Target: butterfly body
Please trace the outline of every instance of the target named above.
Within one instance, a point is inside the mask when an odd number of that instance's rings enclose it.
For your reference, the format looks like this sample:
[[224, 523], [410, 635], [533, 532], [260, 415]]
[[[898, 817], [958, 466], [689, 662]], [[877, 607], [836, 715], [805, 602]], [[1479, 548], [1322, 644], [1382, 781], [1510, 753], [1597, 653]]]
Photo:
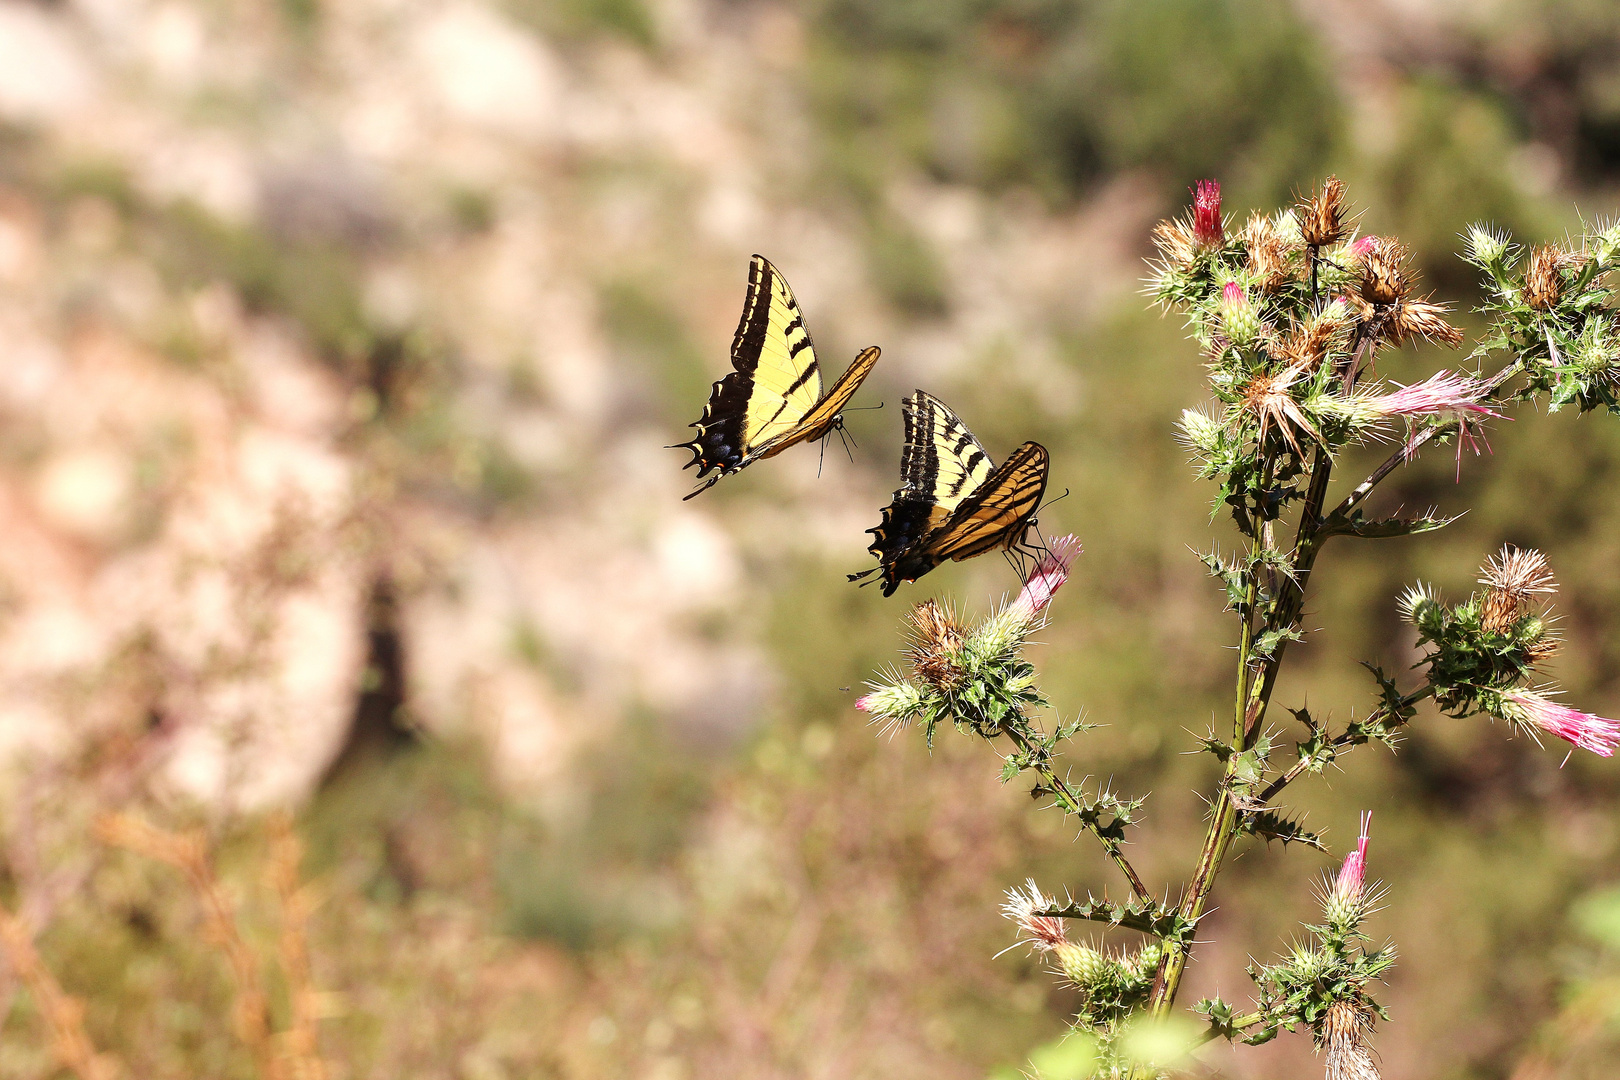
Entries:
[[1026, 441], [998, 467], [952, 409], [920, 389], [904, 401], [905, 441], [901, 464], [902, 483], [878, 526], [868, 531], [875, 537], [868, 550], [880, 559], [880, 568], [850, 577], [853, 581], [880, 570], [884, 596], [892, 595], [902, 581], [914, 581], [945, 561], [961, 561], [996, 549], [1012, 549], [1023, 545], [1045, 490], [1049, 468], [1049, 454], [1041, 444]]
[[843, 426], [841, 411], [879, 358], [877, 347], [865, 348], [823, 395], [820, 369], [811, 338], [793, 292], [776, 268], [764, 256], [754, 255], [750, 268], [748, 293], [730, 353], [734, 370], [716, 382], [700, 419], [692, 424], [698, 435], [680, 446], [694, 453], [686, 468], [695, 466], [705, 483], [685, 497], [692, 498], [728, 475], [804, 441], [823, 438]]

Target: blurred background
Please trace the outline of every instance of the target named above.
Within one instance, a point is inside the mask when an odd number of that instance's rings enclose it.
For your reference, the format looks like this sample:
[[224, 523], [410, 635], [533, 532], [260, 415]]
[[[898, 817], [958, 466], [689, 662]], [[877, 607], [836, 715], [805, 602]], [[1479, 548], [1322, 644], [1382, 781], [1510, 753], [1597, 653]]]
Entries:
[[[1139, 294], [1148, 232], [1205, 175], [1221, 179], [1231, 212], [1272, 207], [1337, 171], [1371, 232], [1399, 234], [1466, 326], [1477, 284], [1454, 252], [1459, 229], [1482, 218], [1543, 242], [1612, 212], [1620, 195], [1620, 9], [1598, 0], [424, 0], [0, 0], [0, 899], [21, 915], [99, 1045], [138, 1077], [253, 1077], [256, 1065], [230, 1030], [231, 981], [179, 876], [92, 838], [95, 815], [125, 809], [169, 828], [205, 826], [250, 939], [274, 939], [261, 888], [267, 812], [292, 809], [321, 902], [310, 924], [322, 1054], [338, 1078], [1009, 1078], [1062, 1030], [1075, 1002], [1013, 942], [1000, 894], [1032, 874], [1047, 890], [1114, 888], [1108, 866], [965, 739], [878, 738], [851, 706], [866, 676], [897, 657], [908, 603], [943, 594], [980, 613], [1017, 582], [997, 558], [941, 569], [892, 600], [845, 583], [897, 478], [900, 396], [919, 385], [953, 403], [995, 455], [1030, 437], [1055, 453], [1047, 535], [1074, 530], [1087, 547], [1036, 656], [1059, 709], [1104, 725], [1075, 744], [1073, 770], [1151, 797], [1133, 858], [1155, 889], [1182, 880], [1195, 856], [1213, 760], [1184, 753], [1226, 704], [1233, 623], [1191, 550], [1234, 541], [1172, 441], [1173, 418], [1204, 399], [1196, 351]], [[1378, 1044], [1389, 1080], [1613, 1076], [1620, 962], [1620, 766], [1424, 712], [1398, 755], [1365, 748], [1296, 796], [1340, 854], [1361, 808], [1375, 810], [1371, 865], [1391, 891], [1375, 927], [1401, 947]], [[1441, 535], [1329, 547], [1279, 703], [1341, 718], [1373, 701], [1362, 658], [1402, 671], [1415, 656], [1393, 596], [1415, 577], [1464, 596], [1482, 558], [1506, 541], [1543, 547], [1560, 577], [1568, 701], [1613, 716], [1620, 702], [1620, 419], [1521, 410], [1454, 484], [1450, 448], [1394, 475], [1374, 508], [1473, 509]], [[848, 420], [859, 449], [800, 447], [688, 501], [679, 442], [726, 359], [753, 251], [792, 281], [829, 369], [874, 342], [884, 355]], [[1245, 963], [1283, 948], [1329, 856], [1251, 843], [1225, 874], [1184, 994], [1246, 1000]], [[37, 1001], [0, 969], [0, 1076], [58, 1076]], [[1259, 1050], [1206, 1052], [1207, 1074], [1257, 1079], [1314, 1075], [1309, 1038], [1295, 1034]], [[1406, 381], [1463, 357], [1408, 349], [1384, 373]]]

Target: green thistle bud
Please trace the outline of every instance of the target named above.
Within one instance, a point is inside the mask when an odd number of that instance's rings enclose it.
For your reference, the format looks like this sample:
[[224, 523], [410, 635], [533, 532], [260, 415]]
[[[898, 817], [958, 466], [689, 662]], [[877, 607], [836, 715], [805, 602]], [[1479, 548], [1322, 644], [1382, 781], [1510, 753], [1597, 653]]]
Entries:
[[1200, 408], [1196, 409], [1185, 409], [1178, 424], [1178, 438], [1189, 451], [1207, 459], [1218, 456], [1226, 441], [1226, 425], [1222, 420]]
[[1063, 974], [1083, 993], [1090, 995], [1113, 984], [1117, 978], [1117, 965], [1103, 953], [1086, 945], [1064, 941], [1053, 950]]
[[1480, 265], [1490, 267], [1498, 266], [1507, 253], [1508, 247], [1507, 239], [1483, 224], [1476, 224], [1469, 228], [1466, 239], [1470, 259]]
[[1235, 281], [1228, 281], [1223, 288], [1221, 299], [1218, 303], [1224, 329], [1229, 339], [1236, 345], [1243, 346], [1253, 341], [1260, 329], [1261, 323], [1258, 314], [1241, 286]]

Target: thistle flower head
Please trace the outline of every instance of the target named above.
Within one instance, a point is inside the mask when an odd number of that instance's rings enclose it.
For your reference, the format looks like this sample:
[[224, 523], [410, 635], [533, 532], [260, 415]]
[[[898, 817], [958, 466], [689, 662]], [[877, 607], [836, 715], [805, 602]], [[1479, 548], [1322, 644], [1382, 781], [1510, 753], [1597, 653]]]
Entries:
[[1544, 555], [1538, 551], [1505, 545], [1500, 553], [1481, 567], [1479, 582], [1487, 587], [1482, 610], [1482, 627], [1493, 632], [1504, 632], [1517, 621], [1533, 595], [1556, 593], [1557, 586]]
[[1503, 694], [1503, 718], [1531, 730], [1531, 734], [1543, 732], [1604, 757], [1610, 757], [1620, 742], [1620, 723], [1562, 705], [1535, 691], [1520, 689]]
[[1069, 943], [1063, 919], [1037, 914], [1051, 908], [1055, 902], [1053, 898], [1045, 896], [1032, 878], [1027, 880], [1025, 890], [1015, 888], [1008, 891], [1002, 909], [1004, 916], [1016, 923], [1022, 936], [1017, 944], [1027, 944], [1038, 953], [1052, 952]]
[[1468, 413], [1500, 419], [1501, 414], [1479, 403], [1489, 390], [1483, 382], [1448, 371], [1443, 371], [1418, 384], [1407, 385], [1395, 384], [1400, 388], [1392, 393], [1360, 398], [1357, 403], [1358, 410], [1378, 418], [1425, 416], [1439, 416], [1456, 413]]
[[1191, 190], [1194, 196], [1193, 209], [1193, 237], [1198, 247], [1203, 248], [1219, 247], [1224, 241], [1224, 227], [1221, 211], [1221, 195], [1219, 183], [1213, 179], [1199, 180]]
[[1345, 184], [1335, 176], [1329, 176], [1314, 195], [1299, 204], [1300, 230], [1305, 243], [1316, 248], [1328, 247], [1340, 242], [1348, 232], [1348, 226], [1344, 219], [1345, 197]]
[[950, 607], [930, 599], [917, 604], [908, 615], [911, 632], [907, 652], [907, 657], [917, 678], [921, 681], [942, 691], [954, 690], [964, 677], [961, 665], [961, 649], [964, 638], [963, 631]]
[[1371, 1011], [1351, 999], [1339, 999], [1330, 1005], [1323, 1019], [1318, 1036], [1319, 1047], [1325, 1051], [1326, 1080], [1381, 1080], [1381, 1075], [1371, 1051], [1368, 1039], [1372, 1026]]
[[1055, 540], [1050, 544], [1026, 579], [1022, 588], [1009, 610], [1025, 622], [1032, 622], [1042, 613], [1057, 591], [1067, 579], [1070, 567], [1075, 559], [1084, 551], [1076, 536], [1066, 535]]
[[1176, 426], [1176, 437], [1189, 452], [1202, 457], [1210, 457], [1219, 452], [1225, 426], [1222, 420], [1203, 407], [1185, 408]]
[[1332, 894], [1335, 899], [1347, 904], [1357, 904], [1361, 899], [1364, 893], [1367, 848], [1369, 841], [1370, 811], [1362, 813], [1361, 828], [1356, 849], [1347, 856], [1333, 885]]

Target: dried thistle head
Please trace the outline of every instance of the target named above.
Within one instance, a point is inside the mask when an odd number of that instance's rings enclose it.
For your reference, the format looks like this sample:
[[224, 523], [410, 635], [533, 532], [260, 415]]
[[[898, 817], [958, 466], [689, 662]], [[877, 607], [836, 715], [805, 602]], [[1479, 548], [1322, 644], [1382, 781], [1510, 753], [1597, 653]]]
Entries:
[[949, 607], [930, 599], [915, 606], [907, 618], [912, 630], [907, 656], [918, 679], [942, 691], [955, 690], [964, 677], [960, 664], [960, 653], [964, 636], [963, 631]]
[[1525, 275], [1523, 294], [1526, 303], [1534, 310], [1547, 311], [1557, 304], [1564, 291], [1563, 269], [1580, 258], [1547, 244], [1534, 249], [1530, 255]]
[[1243, 238], [1251, 271], [1255, 276], [1259, 289], [1265, 293], [1275, 293], [1292, 277], [1288, 263], [1288, 245], [1272, 219], [1254, 212], [1250, 217], [1244, 229]]
[[1152, 240], [1167, 267], [1184, 272], [1192, 268], [1197, 250], [1195, 237], [1190, 227], [1183, 220], [1169, 219], [1157, 223], [1152, 232]]
[[1482, 624], [1488, 631], [1503, 632], [1516, 623], [1533, 595], [1556, 593], [1557, 586], [1544, 555], [1538, 551], [1505, 545], [1500, 553], [1482, 566], [1479, 582], [1487, 587], [1482, 612]]
[[1313, 196], [1300, 202], [1298, 212], [1301, 233], [1306, 245], [1318, 248], [1328, 247], [1338, 243], [1348, 234], [1349, 226], [1344, 217], [1345, 201], [1345, 184], [1335, 176], [1329, 176]]
[[1354, 245], [1360, 272], [1357, 287], [1359, 295], [1367, 303], [1380, 307], [1391, 306], [1406, 298], [1412, 284], [1409, 268], [1410, 250], [1393, 238], [1371, 236], [1365, 237]]
[[1385, 337], [1392, 345], [1399, 346], [1414, 338], [1421, 337], [1442, 345], [1455, 348], [1463, 342], [1463, 331], [1444, 320], [1450, 306], [1425, 300], [1403, 300], [1394, 306], [1386, 323]]
[[1326, 1052], [1326, 1080], [1381, 1080], [1381, 1074], [1372, 1055], [1369, 1043], [1373, 1020], [1369, 1009], [1351, 1000], [1339, 999], [1329, 1006], [1318, 1035], [1319, 1046]]
[[1314, 371], [1322, 364], [1349, 326], [1349, 322], [1339, 309], [1331, 309], [1306, 322], [1294, 324], [1280, 342], [1277, 357], [1294, 365], [1298, 365], [1306, 372]]
[[1257, 441], [1262, 442], [1274, 426], [1296, 454], [1304, 453], [1296, 433], [1303, 431], [1319, 441], [1320, 436], [1308, 417], [1288, 391], [1306, 371], [1305, 365], [1296, 364], [1278, 373], [1257, 372], [1240, 391], [1238, 418], [1246, 414], [1253, 417], [1258, 428]]

